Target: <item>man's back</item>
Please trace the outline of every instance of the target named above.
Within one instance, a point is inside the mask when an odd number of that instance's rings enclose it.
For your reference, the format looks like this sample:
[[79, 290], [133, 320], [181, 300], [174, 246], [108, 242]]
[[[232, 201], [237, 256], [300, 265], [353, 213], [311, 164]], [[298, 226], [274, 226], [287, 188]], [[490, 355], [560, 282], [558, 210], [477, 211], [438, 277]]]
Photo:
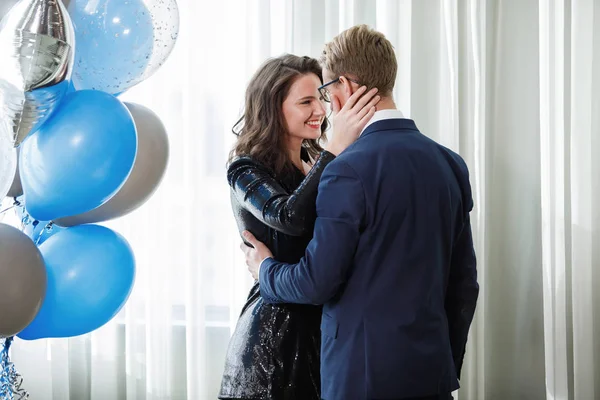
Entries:
[[325, 305], [322, 326], [322, 365], [323, 399], [418, 397], [450, 392], [458, 388], [456, 368], [460, 368], [468, 330], [473, 314], [478, 291], [468, 214], [472, 207], [471, 194], [466, 166], [459, 156], [422, 135], [410, 119], [395, 119], [376, 122], [369, 126], [358, 141], [331, 163], [344, 163], [357, 177], [363, 188], [364, 215], [360, 224], [361, 231], [354, 258], [343, 288], [334, 299]]

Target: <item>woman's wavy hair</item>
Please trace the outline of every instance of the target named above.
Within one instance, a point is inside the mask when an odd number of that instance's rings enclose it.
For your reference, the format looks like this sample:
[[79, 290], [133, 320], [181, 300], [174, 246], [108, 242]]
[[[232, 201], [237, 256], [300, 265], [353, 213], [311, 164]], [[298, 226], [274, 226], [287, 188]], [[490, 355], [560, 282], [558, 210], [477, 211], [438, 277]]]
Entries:
[[[232, 131], [239, 137], [230, 154], [229, 163], [234, 157], [246, 155], [273, 169], [275, 173], [280, 173], [293, 166], [287, 150], [287, 127], [282, 108], [283, 103], [289, 92], [290, 88], [297, 78], [311, 73], [317, 75], [322, 83], [323, 79], [320, 64], [316, 59], [287, 54], [266, 61], [253, 76], [246, 90], [244, 111], [242, 116], [233, 127]], [[305, 140], [303, 146], [313, 159], [323, 150], [318, 140]], [[325, 131], [328, 127], [328, 122], [326, 117], [321, 127], [321, 140], [326, 141]]]

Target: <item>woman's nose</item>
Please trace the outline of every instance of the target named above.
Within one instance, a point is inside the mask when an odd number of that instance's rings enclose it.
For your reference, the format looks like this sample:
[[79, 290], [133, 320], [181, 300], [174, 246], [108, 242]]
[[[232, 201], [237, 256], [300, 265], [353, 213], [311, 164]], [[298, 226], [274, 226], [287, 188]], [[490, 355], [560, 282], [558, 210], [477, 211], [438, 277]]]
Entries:
[[324, 116], [326, 112], [325, 106], [319, 101], [320, 102], [316, 102], [316, 107], [314, 108], [313, 113], [317, 116]]

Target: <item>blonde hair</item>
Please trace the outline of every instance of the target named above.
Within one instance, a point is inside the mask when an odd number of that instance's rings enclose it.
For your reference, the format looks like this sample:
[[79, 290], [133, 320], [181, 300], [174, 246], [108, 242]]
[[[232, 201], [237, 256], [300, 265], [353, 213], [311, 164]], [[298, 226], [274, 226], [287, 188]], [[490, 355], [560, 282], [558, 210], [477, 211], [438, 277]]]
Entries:
[[378, 88], [381, 94], [387, 96], [391, 95], [394, 87], [397, 73], [397, 62], [393, 46], [382, 33], [370, 28], [366, 25], [358, 25], [344, 31], [338, 35], [330, 42], [326, 44], [320, 59], [321, 66], [329, 71], [336, 77], [350, 75], [369, 88]]

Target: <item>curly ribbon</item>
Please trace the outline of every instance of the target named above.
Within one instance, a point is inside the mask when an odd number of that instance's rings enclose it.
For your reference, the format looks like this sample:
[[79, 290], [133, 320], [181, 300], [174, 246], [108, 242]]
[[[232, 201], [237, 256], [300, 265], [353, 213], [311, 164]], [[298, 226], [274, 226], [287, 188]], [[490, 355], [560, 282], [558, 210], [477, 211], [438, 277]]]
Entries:
[[[52, 232], [54, 224], [51, 220], [40, 232], [37, 237], [34, 241], [35, 244], [38, 245], [44, 234], [44, 233], [48, 233]], [[35, 222], [34, 220], [34, 227], [40, 222], [36, 220]]]
[[9, 354], [9, 350], [13, 340], [13, 336], [5, 339], [3, 349], [0, 353], [0, 400], [23, 400], [29, 398], [29, 393], [22, 388], [23, 378], [16, 370], [14, 364], [10, 361]]

